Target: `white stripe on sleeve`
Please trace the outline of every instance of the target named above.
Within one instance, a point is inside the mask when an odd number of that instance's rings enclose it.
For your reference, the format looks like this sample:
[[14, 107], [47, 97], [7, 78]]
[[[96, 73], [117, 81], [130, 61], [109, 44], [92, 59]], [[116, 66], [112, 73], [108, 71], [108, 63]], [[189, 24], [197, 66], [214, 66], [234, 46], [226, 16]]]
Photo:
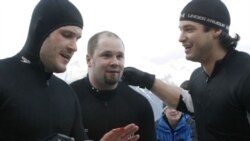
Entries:
[[182, 89], [181, 93], [183, 102], [185, 103], [187, 108], [189, 112], [194, 113], [194, 111], [193, 104], [191, 96], [187, 90]]

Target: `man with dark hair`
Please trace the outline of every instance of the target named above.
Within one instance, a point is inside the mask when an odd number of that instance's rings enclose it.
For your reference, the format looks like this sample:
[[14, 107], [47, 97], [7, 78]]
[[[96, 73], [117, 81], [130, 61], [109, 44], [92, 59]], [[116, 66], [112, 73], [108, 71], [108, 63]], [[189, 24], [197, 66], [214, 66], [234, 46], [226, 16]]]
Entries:
[[[82, 33], [83, 21], [81, 14], [73, 4], [67, 0], [40, 0], [36, 6], [33, 12], [30, 24], [28, 36], [25, 44], [21, 51], [12, 57], [0, 60], [0, 141], [46, 141], [50, 140], [63, 141], [83, 141], [85, 137], [81, 119], [80, 108], [78, 100], [70, 86], [53, 74], [54, 72], [58, 73], [66, 71], [66, 66], [77, 49], [76, 44]], [[137, 126], [132, 124], [122, 128], [115, 129], [104, 135], [104, 138], [100, 141], [119, 141], [138, 130]]]
[[140, 137], [140, 141], [155, 141], [154, 117], [151, 105], [145, 97], [135, 91], [127, 85], [119, 81], [123, 73], [124, 65], [125, 48], [123, 43], [119, 36], [112, 32], [108, 31], [104, 31], [95, 34], [90, 39], [88, 43], [88, 49], [86, 57], [86, 61], [88, 66], [88, 72], [87, 76], [70, 84], [77, 94], [80, 102], [83, 115], [83, 121], [85, 128], [87, 128], [89, 138], [97, 141], [109, 130], [132, 123], [138, 125], [139, 129], [137, 133]]
[[130, 67], [125, 69], [124, 72], [123, 81], [124, 81], [132, 85], [137, 85], [141, 87], [145, 87], [149, 89], [169, 105], [183, 112], [195, 112], [195, 118], [198, 136], [199, 141], [250, 141], [250, 125], [247, 119], [247, 116], [250, 111], [250, 57], [247, 53], [235, 50], [239, 38], [238, 34], [234, 39], [229, 35], [230, 17], [228, 10], [222, 1], [218, 0], [193, 0], [184, 7], [181, 13], [179, 27], [181, 32], [179, 40], [185, 49], [186, 59], [192, 61], [201, 63], [201, 67], [197, 68], [191, 75], [189, 85], [190, 88], [189, 92], [178, 87], [161, 81], [151, 74]]

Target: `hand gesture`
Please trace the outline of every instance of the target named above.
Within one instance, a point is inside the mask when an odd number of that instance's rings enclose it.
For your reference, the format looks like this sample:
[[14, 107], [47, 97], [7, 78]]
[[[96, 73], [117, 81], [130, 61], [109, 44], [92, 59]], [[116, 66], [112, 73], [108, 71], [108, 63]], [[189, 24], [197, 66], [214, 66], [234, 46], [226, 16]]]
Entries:
[[139, 127], [137, 125], [133, 124], [130, 124], [124, 127], [114, 129], [105, 134], [100, 141], [137, 141], [139, 139], [139, 135], [134, 134], [139, 130]]

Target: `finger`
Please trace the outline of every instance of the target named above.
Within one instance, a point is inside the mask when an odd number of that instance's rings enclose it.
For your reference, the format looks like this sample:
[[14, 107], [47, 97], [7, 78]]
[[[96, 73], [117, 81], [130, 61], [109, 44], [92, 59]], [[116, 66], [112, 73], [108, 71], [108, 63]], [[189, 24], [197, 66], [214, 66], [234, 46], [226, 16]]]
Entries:
[[131, 135], [127, 135], [122, 138], [122, 140], [127, 141], [134, 141], [138, 140], [140, 136], [138, 134], [134, 135], [136, 134], [129, 134]]
[[99, 141], [137, 141], [139, 139], [139, 135], [135, 135], [135, 131], [136, 133], [139, 129], [140, 128], [136, 125], [134, 124], [130, 124], [126, 126], [121, 128], [117, 128], [110, 131], [103, 136], [103, 138]]
[[130, 124], [128, 125], [123, 128], [124, 130], [124, 136], [121, 137], [124, 139], [128, 139], [135, 136], [135, 134], [139, 129], [140, 128], [136, 125], [134, 124]]
[[127, 140], [128, 141], [135, 141], [139, 140], [140, 136], [138, 135], [132, 135], [134, 136], [130, 136]]
[[138, 131], [139, 129], [139, 127], [133, 123], [130, 124], [124, 127], [124, 132], [128, 134], [132, 134]]

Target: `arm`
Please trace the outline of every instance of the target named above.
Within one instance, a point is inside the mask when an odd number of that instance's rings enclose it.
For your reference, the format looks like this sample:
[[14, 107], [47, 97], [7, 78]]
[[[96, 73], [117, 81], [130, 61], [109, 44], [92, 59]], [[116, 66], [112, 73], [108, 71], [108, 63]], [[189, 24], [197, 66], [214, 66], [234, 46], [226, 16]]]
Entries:
[[146, 88], [150, 90], [157, 96], [171, 107], [176, 108], [183, 105], [188, 109], [188, 111], [193, 113], [194, 111], [193, 106], [192, 99], [189, 93], [185, 90], [181, 88], [174, 85], [169, 84], [164, 82], [159, 79], [155, 78], [155, 75], [147, 73], [132, 67], [128, 67], [124, 69], [123, 78], [122, 76], [122, 81], [128, 84], [129, 85], [138, 86], [142, 88]]
[[165, 83], [162, 81], [156, 78], [152, 87], [150, 90], [162, 100], [170, 106], [174, 108], [177, 108], [179, 102], [180, 96], [182, 89], [176, 86]]
[[156, 95], [162, 100], [170, 106], [176, 109], [179, 107], [185, 106], [184, 110], [180, 110], [186, 113], [188, 112], [190, 113], [194, 113], [193, 103], [192, 100], [191, 96], [188, 92], [188, 91], [174, 85], [166, 83], [158, 79], [155, 79], [154, 83], [151, 89], [152, 92]]

